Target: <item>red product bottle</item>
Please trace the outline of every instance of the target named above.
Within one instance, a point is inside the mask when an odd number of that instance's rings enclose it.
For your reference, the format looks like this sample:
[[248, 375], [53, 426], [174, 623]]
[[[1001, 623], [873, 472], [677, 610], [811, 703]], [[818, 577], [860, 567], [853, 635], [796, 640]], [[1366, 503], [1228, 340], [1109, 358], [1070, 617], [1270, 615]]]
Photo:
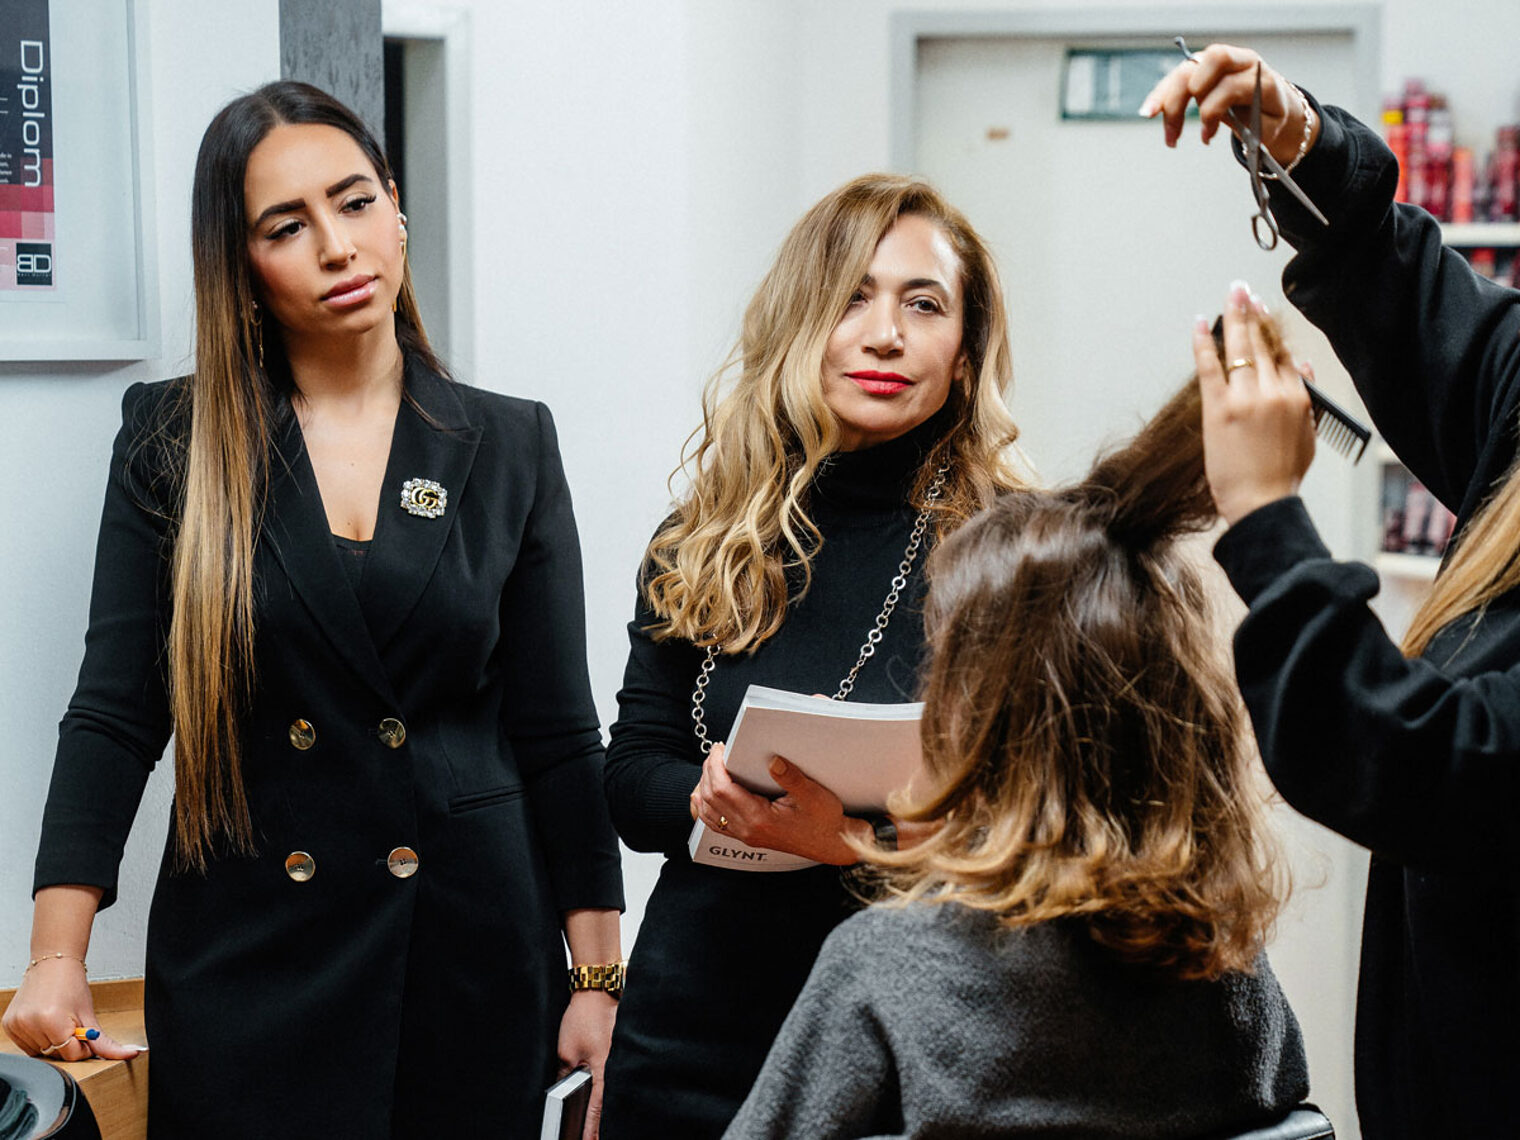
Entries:
[[1457, 147], [1453, 149], [1452, 166], [1451, 221], [1455, 223], [1471, 223], [1474, 219], [1474, 194], [1475, 174], [1473, 153], [1469, 147]]
[[1406, 84], [1405, 121], [1408, 132], [1408, 201], [1416, 206], [1428, 207], [1427, 155], [1430, 97], [1419, 80], [1408, 80]]
[[1517, 148], [1517, 141], [1520, 137], [1520, 129], [1515, 126], [1499, 127], [1496, 149], [1492, 158], [1489, 171], [1490, 191], [1488, 216], [1490, 221], [1513, 221], [1517, 219], [1517, 189], [1517, 179], [1520, 175], [1520, 152]]
[[1385, 101], [1382, 116], [1386, 142], [1396, 159], [1398, 172], [1398, 181], [1395, 194], [1395, 201], [1408, 202], [1408, 134], [1404, 119], [1402, 106], [1391, 98]]
[[1479, 247], [1468, 250], [1465, 255], [1472, 269], [1480, 275], [1491, 280], [1496, 278], [1497, 272], [1497, 264], [1496, 249], [1489, 247]]
[[1428, 120], [1425, 176], [1426, 194], [1425, 208], [1436, 218], [1443, 221], [1452, 220], [1451, 193], [1454, 133], [1451, 115], [1443, 96], [1432, 94]]
[[1403, 535], [1405, 550], [1414, 553], [1431, 554], [1430, 541], [1427, 537], [1431, 515], [1438, 506], [1434, 497], [1418, 480], [1411, 480], [1406, 498]]

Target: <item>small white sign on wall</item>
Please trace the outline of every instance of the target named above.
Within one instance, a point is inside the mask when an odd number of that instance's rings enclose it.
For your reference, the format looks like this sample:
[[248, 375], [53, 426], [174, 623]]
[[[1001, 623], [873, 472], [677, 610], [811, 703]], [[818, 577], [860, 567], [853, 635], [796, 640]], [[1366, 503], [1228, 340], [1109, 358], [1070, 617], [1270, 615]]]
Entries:
[[151, 186], [151, 134], [139, 59], [141, 4], [136, 0], [94, 0], [86, 4], [48, 0], [0, 0], [0, 301], [0, 361], [91, 360], [128, 361], [156, 356], [159, 340]]
[[[1068, 48], [1066, 52], [1061, 103], [1061, 118], [1095, 120], [1137, 119], [1138, 107], [1154, 85], [1181, 61], [1180, 53], [1174, 49], [1102, 49]], [[1191, 107], [1189, 113], [1197, 115]]]

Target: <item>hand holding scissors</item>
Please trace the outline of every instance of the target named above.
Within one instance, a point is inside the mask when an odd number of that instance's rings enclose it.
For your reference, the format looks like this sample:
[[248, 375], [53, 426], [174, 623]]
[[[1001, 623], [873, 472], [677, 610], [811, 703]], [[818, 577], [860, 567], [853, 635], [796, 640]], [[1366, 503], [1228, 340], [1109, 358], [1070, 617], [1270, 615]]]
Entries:
[[1264, 179], [1276, 179], [1324, 225], [1329, 221], [1292, 178], [1288, 170], [1316, 142], [1318, 124], [1309, 118], [1306, 100], [1252, 51], [1215, 44], [1196, 56], [1177, 38], [1186, 60], [1152, 89], [1139, 110], [1144, 117], [1164, 116], [1167, 146], [1177, 145], [1188, 102], [1198, 102], [1203, 142], [1208, 143], [1224, 122], [1241, 138], [1259, 211], [1252, 218], [1253, 233], [1262, 249], [1273, 249], [1279, 236]]

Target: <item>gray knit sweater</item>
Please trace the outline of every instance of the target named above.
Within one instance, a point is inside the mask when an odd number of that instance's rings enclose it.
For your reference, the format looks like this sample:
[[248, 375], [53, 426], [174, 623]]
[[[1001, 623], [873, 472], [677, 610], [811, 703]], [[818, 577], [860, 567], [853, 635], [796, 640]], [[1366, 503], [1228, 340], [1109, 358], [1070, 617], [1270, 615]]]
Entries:
[[833, 931], [726, 1140], [762, 1138], [1068, 1136], [1090, 1138], [1196, 1137], [1277, 1117], [1305, 1098], [1307, 1071], [1299, 1027], [1263, 955], [1253, 975], [1231, 975], [1215, 982], [1185, 982], [1116, 961], [1076, 927], [1060, 921], [1010, 932], [985, 913], [954, 905], [919, 904], [903, 908], [872, 907]]

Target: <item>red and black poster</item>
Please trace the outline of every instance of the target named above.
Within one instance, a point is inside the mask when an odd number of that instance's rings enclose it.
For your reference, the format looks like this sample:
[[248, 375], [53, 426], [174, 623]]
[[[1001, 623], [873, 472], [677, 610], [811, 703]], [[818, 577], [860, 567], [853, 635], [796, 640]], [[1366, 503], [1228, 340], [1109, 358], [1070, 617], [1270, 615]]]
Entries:
[[52, 69], [48, 0], [0, 0], [0, 300], [22, 293], [51, 291], [55, 288]]

